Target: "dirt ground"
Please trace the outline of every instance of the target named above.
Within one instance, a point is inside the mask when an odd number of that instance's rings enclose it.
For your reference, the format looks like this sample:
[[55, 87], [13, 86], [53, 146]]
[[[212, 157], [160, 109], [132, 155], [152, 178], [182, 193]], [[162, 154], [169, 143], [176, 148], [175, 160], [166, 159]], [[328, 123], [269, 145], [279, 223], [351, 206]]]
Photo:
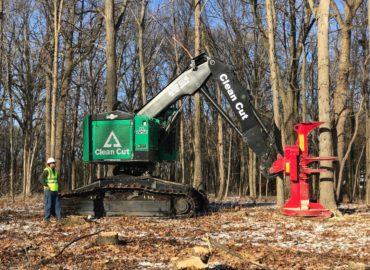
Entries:
[[[186, 219], [139, 218], [127, 217], [112, 217], [89, 221], [85, 217], [69, 216], [60, 224], [53, 222], [47, 227], [42, 227], [42, 200], [40, 195], [25, 202], [19, 198], [12, 204], [8, 198], [0, 198], [0, 269], [172, 269], [171, 258], [186, 253], [188, 248], [199, 245], [208, 246], [203, 238], [208, 237], [244, 257], [243, 261], [218, 248], [212, 250], [212, 255], [209, 262], [210, 269], [259, 269], [247, 261], [254, 260], [271, 269], [347, 269], [350, 262], [370, 264], [370, 210], [364, 206], [358, 205], [342, 205], [343, 216], [326, 219], [288, 217], [281, 214], [272, 203], [242, 203], [235, 207], [235, 203], [212, 205], [213, 212], [204, 216]], [[66, 246], [78, 237], [89, 235], [101, 230], [119, 232], [119, 246], [96, 246], [95, 236], [87, 237]], [[61, 254], [50, 259], [64, 249]]]

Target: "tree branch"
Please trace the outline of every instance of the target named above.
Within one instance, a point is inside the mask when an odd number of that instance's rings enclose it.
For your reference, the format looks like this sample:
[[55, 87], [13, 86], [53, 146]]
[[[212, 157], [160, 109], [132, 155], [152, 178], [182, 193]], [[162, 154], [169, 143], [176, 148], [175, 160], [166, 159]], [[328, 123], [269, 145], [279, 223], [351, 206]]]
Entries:
[[352, 10], [351, 8], [352, 16], [354, 16], [357, 10], [363, 2], [363, 0], [358, 0], [356, 1], [355, 2], [353, 8]]
[[337, 200], [339, 199], [341, 193], [341, 189], [343, 181], [343, 173], [345, 165], [346, 160], [347, 160], [352, 149], [352, 146], [356, 138], [358, 132], [359, 120], [360, 114], [361, 114], [365, 98], [363, 96], [360, 104], [359, 109], [355, 116], [355, 129], [352, 137], [347, 149], [345, 156], [344, 156], [340, 165], [340, 169], [339, 174], [337, 188], [336, 192]]
[[211, 251], [212, 247], [220, 249], [233, 256], [241, 260], [241, 261], [245, 261], [249, 263], [259, 267], [260, 269], [269, 270], [271, 269], [257, 262], [246, 258], [239, 253], [234, 251], [230, 249], [225, 245], [219, 243], [212, 239], [208, 237], [207, 238], [203, 238], [204, 241], [206, 241]]
[[115, 31], [117, 31], [121, 24], [123, 20], [127, 6], [127, 4], [128, 0], [125, 0], [123, 3], [122, 7], [118, 16], [118, 18], [114, 28], [115, 28]]
[[312, 12], [314, 15], [317, 20], [317, 8], [314, 3], [313, 0], [308, 0], [308, 2], [312, 11]]
[[250, 0], [250, 4], [252, 5], [253, 16], [254, 15], [257, 25], [262, 34], [265, 39], [267, 39], [266, 31], [265, 30], [262, 24], [261, 19], [261, 18], [257, 9], [257, 2], [254, 0]]
[[337, 21], [341, 28], [343, 28], [343, 19], [338, 8], [336, 4], [333, 0], [331, 0], [330, 3], [333, 9], [335, 17], [336, 17]]
[[54, 259], [61, 255], [65, 249], [74, 243], [80, 240], [96, 235], [103, 231], [104, 230], [100, 230], [96, 232], [91, 234], [81, 236], [74, 239], [62, 248], [60, 252], [59, 252], [55, 255], [49, 258], [45, 259], [44, 259], [40, 262], [44, 265], [49, 263]]

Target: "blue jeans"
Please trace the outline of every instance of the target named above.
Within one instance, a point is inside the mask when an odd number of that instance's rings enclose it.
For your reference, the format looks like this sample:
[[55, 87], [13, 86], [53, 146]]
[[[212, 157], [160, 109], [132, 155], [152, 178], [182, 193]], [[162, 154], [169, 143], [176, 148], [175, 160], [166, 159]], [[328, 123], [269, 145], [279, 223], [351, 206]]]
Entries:
[[61, 207], [59, 198], [58, 193], [57, 191], [51, 191], [47, 189], [45, 190], [44, 191], [44, 220], [48, 222], [52, 214], [56, 214], [55, 215], [58, 221], [59, 220], [61, 219]]

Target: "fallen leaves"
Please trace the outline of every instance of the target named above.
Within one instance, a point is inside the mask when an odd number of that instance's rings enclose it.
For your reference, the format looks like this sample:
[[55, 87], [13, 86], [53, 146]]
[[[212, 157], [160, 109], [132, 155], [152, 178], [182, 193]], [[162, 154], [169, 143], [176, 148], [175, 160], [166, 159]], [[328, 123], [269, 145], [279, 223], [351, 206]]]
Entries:
[[[360, 211], [329, 219], [315, 219], [295, 218], [283, 216], [274, 206], [258, 204], [254, 208], [244, 204], [237, 207], [213, 206], [222, 210], [207, 215], [190, 219], [169, 219], [126, 217], [111, 217], [93, 221], [77, 216], [68, 216], [60, 226], [53, 222], [46, 228], [41, 227], [42, 217], [42, 203], [36, 201], [28, 204], [33, 207], [26, 206], [18, 201], [14, 205], [0, 200], [0, 269], [22, 269], [35, 268], [41, 260], [55, 255], [74, 239], [81, 236], [91, 234], [100, 230], [118, 232], [119, 245], [98, 246], [94, 237], [80, 240], [72, 244], [45, 269], [115, 269], [172, 269], [170, 259], [196, 246], [207, 246], [203, 239], [206, 235], [250, 260], [254, 260], [273, 269], [347, 269], [351, 262], [367, 266], [370, 262], [370, 216], [368, 211]], [[210, 269], [257, 269], [250, 264], [215, 248], [208, 262]], [[353, 204], [350, 209], [357, 209]], [[190, 251], [189, 256], [193, 255]]]

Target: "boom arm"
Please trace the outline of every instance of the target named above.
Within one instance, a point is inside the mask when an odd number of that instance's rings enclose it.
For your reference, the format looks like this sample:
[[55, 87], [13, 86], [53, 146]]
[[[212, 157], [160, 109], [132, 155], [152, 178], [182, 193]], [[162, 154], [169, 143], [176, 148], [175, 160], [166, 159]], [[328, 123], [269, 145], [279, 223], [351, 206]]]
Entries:
[[[206, 97], [221, 114], [237, 131], [248, 145], [256, 154], [261, 159], [260, 168], [264, 173], [269, 169], [276, 158], [277, 149], [274, 136], [265, 126], [259, 117], [251, 103], [249, 95], [235, 78], [234, 74], [222, 63], [215, 59], [207, 57], [204, 53], [192, 60], [192, 65], [174, 80], [156, 96], [139, 110], [136, 114], [157, 117], [162, 111], [185, 95], [191, 95], [200, 90]], [[240, 122], [240, 130], [236, 127], [228, 116], [223, 110], [211, 97], [206, 89], [205, 84], [209, 79], [213, 79], [218, 82], [236, 116]]]

